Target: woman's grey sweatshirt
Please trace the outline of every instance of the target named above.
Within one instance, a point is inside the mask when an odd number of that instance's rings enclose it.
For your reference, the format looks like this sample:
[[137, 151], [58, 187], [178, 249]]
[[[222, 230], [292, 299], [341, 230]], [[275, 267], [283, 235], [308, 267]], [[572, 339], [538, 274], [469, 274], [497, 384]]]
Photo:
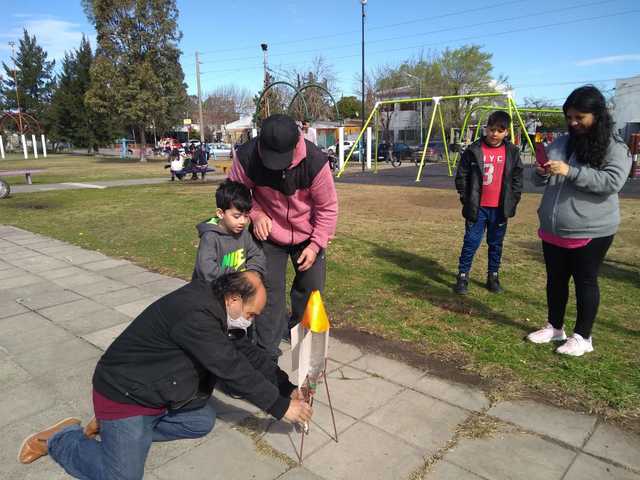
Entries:
[[567, 160], [566, 147], [569, 135], [558, 138], [548, 147], [547, 153], [550, 160], [561, 160], [569, 164], [569, 171], [566, 177], [560, 175], [550, 176], [541, 176], [534, 169], [533, 182], [538, 186], [546, 186], [538, 212], [540, 228], [548, 233], [568, 238], [598, 238], [616, 234], [620, 221], [618, 193], [626, 183], [631, 167], [631, 159], [627, 146], [617, 139], [612, 139], [605, 158], [606, 165], [599, 169], [577, 162], [574, 153]]

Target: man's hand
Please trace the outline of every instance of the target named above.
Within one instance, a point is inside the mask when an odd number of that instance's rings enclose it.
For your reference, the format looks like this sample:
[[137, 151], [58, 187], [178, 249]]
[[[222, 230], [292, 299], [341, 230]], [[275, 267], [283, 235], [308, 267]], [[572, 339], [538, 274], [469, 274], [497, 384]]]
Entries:
[[285, 419], [293, 423], [303, 423], [308, 422], [311, 418], [313, 411], [311, 407], [305, 401], [298, 399], [292, 399], [289, 407], [287, 411], [284, 416]]
[[296, 388], [291, 392], [290, 397], [293, 400], [305, 400], [304, 394], [301, 388]]
[[562, 161], [550, 160], [544, 166], [547, 170], [549, 174], [554, 175], [566, 176], [569, 172], [569, 165]]
[[253, 222], [253, 231], [256, 238], [261, 241], [266, 241], [271, 231], [272, 227], [272, 220], [266, 215], [262, 215]]
[[546, 168], [539, 165], [536, 165], [535, 169], [536, 169], [537, 174], [541, 176], [548, 176], [549, 174]]
[[311, 389], [306, 385], [299, 388], [294, 389], [290, 394], [290, 398], [294, 400], [301, 400], [306, 401], [315, 394], [315, 390]]
[[305, 271], [309, 269], [314, 263], [316, 259], [317, 255], [315, 251], [308, 245], [302, 252], [299, 257], [297, 261], [298, 265], [298, 271]]

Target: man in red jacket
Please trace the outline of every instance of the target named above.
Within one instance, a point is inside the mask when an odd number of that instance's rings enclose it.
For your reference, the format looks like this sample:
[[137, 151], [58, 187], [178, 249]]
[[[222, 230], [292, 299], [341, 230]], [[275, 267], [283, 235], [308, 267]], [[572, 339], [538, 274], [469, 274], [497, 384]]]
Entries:
[[[327, 156], [311, 142], [306, 140], [291, 117], [276, 113], [263, 121], [259, 136], [238, 147], [233, 154], [233, 163], [229, 178], [244, 184], [252, 190], [254, 202], [250, 213], [255, 237], [262, 241], [267, 263], [266, 285], [268, 294], [267, 306], [256, 322], [257, 343], [274, 357], [278, 357], [278, 345], [289, 328], [300, 321], [310, 293], [314, 290], [323, 291], [326, 275], [325, 252], [328, 242], [335, 232], [338, 210], [337, 196]], [[293, 263], [295, 274], [290, 294], [292, 311], [291, 321], [288, 326], [285, 291], [287, 263], [289, 257]]]

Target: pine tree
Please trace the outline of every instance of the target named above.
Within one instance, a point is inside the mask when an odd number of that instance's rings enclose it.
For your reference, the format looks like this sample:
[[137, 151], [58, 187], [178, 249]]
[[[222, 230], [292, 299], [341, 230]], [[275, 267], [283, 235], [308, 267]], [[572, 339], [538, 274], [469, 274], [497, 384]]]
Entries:
[[[133, 125], [139, 132], [139, 143], [144, 146], [146, 142], [146, 130], [153, 124], [161, 130], [177, 123], [185, 109], [187, 99], [183, 73], [179, 60], [180, 51], [177, 46], [182, 34], [177, 29], [177, 9], [175, 0], [84, 0], [85, 11], [97, 30], [98, 46], [95, 59], [91, 68], [91, 86], [86, 97], [88, 104], [95, 110], [118, 118], [122, 125]], [[145, 160], [142, 148], [140, 161]]]
[[[30, 36], [25, 28], [15, 55], [16, 70], [15, 74], [17, 79], [20, 108], [22, 112], [30, 114], [40, 121], [44, 121], [55, 85], [54, 71], [55, 61], [47, 61], [47, 52], [37, 44], [36, 36]], [[4, 108], [14, 110], [18, 109], [16, 94], [16, 85], [14, 78], [13, 66], [2, 62], [2, 66], [5, 72], [0, 81], [0, 94]]]
[[94, 111], [85, 101], [86, 94], [90, 87], [90, 71], [93, 61], [93, 56], [89, 41], [83, 37], [79, 48], [71, 53], [67, 53], [62, 62], [62, 70], [59, 76], [57, 88], [52, 99], [50, 136], [52, 140], [68, 142], [77, 147], [84, 147], [90, 150], [97, 150], [98, 146], [108, 143], [114, 139], [114, 128], [109, 118], [106, 114]]

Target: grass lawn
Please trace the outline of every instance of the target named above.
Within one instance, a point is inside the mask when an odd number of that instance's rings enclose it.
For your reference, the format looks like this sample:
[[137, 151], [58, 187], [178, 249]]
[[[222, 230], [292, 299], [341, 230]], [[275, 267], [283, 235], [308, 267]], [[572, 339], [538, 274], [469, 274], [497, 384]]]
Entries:
[[[459, 202], [454, 191], [338, 184], [341, 213], [337, 235], [328, 251], [328, 279], [325, 300], [335, 326], [373, 333], [409, 346], [413, 350], [480, 375], [490, 387], [493, 398], [511, 398], [533, 394], [555, 404], [606, 415], [640, 432], [640, 356], [637, 349], [640, 338], [640, 200], [622, 199], [623, 222], [601, 274], [602, 305], [594, 330], [595, 352], [578, 359], [561, 357], [553, 353], [553, 346], [524, 343], [523, 336], [546, 322], [545, 273], [540, 244], [536, 236], [538, 195], [526, 195], [514, 220], [510, 224], [504, 251], [502, 278], [507, 293], [493, 296], [483, 288], [487, 258], [485, 246], [481, 247], [472, 274], [471, 294], [463, 299], [451, 293], [463, 231]], [[197, 245], [195, 224], [213, 214], [213, 186], [169, 184], [131, 188], [115, 188], [102, 191], [84, 190], [19, 195], [1, 201], [0, 222], [17, 226], [135, 262], [157, 270], [190, 278]], [[573, 303], [568, 308], [568, 331], [572, 330], [575, 307]]]
[[[117, 157], [78, 155], [49, 154], [47, 158], [41, 157], [37, 159], [30, 158], [26, 160], [16, 154], [6, 156], [7, 160], [0, 160], [0, 170], [46, 169], [46, 172], [37, 173], [32, 176], [34, 184], [58, 183], [67, 182], [85, 182], [105, 180], [113, 180], [134, 178], [169, 177], [169, 172], [164, 167], [166, 159], [154, 158], [142, 163], [136, 158], [121, 159]], [[21, 176], [1, 177], [11, 185], [26, 184], [25, 177]], [[230, 164], [229, 159], [225, 158], [219, 161], [211, 162], [213, 164]]]

